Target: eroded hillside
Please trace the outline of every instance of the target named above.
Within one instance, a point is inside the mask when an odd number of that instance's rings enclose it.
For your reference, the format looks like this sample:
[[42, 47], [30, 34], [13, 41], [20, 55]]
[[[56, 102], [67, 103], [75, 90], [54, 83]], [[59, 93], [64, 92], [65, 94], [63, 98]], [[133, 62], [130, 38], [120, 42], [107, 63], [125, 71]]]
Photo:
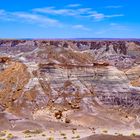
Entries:
[[140, 119], [139, 115], [140, 107], [140, 42], [136, 41], [94, 41], [52, 40], [0, 40], [0, 105], [1, 111], [5, 111], [19, 117], [28, 118], [35, 120], [43, 120], [68, 123], [85, 127], [103, 127], [103, 125], [107, 128], [112, 128], [112, 125], [119, 129], [124, 129], [128, 127], [138, 129], [140, 128]]

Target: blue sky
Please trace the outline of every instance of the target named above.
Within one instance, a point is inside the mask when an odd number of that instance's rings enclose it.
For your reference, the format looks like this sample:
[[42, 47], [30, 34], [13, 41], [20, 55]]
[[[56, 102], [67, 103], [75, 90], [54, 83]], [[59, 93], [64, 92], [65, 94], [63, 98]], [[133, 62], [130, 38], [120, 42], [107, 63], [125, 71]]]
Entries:
[[140, 38], [140, 0], [22, 0], [24, 1], [18, 0], [0, 0], [0, 38]]

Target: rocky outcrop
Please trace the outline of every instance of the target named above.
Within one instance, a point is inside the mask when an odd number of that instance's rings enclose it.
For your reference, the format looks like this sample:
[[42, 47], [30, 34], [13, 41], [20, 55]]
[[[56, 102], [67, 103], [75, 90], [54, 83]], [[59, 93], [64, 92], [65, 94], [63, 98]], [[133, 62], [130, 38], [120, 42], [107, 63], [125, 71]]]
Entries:
[[137, 41], [90, 41], [56, 40], [0, 40], [0, 56], [1, 54], [0, 63], [0, 104], [11, 112], [19, 114], [27, 114], [24, 112], [29, 112], [29, 117], [35, 110], [47, 107], [61, 107], [59, 111], [68, 110], [79, 110], [94, 114], [96, 106], [106, 106], [110, 108], [123, 108], [124, 110], [137, 112], [140, 108], [140, 43]]

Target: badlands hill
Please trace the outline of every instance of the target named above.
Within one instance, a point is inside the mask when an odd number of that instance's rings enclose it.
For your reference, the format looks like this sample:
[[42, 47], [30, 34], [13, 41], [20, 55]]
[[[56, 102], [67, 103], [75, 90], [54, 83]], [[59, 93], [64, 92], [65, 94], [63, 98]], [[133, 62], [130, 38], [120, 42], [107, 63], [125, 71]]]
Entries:
[[[121, 135], [139, 135], [140, 129], [140, 47], [140, 42], [138, 41], [121, 40], [115, 41], [93, 41], [59, 40], [0, 40], [0, 118], [1, 130], [7, 129], [14, 133], [29, 129], [40, 129], [46, 132], [47, 129], [53, 128], [57, 133], [58, 130], [66, 130], [68, 134], [68, 139], [73, 139], [69, 131], [75, 129], [80, 136], [76, 139], [84, 138], [87, 139], [99, 139], [98, 134]], [[54, 134], [54, 139], [60, 139], [58, 134]], [[117, 136], [114, 140], [119, 140], [124, 136]], [[122, 138], [123, 139], [131, 139], [131, 137]], [[106, 136], [107, 138], [111, 136]]]

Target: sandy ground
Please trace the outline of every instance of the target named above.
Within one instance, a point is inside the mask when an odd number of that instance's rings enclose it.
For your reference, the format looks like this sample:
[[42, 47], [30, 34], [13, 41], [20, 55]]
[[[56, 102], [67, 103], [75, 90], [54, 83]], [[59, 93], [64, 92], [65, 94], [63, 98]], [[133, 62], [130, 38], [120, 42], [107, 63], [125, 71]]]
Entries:
[[[109, 132], [102, 132], [101, 134], [97, 134], [95, 131], [93, 135], [93, 132], [91, 130], [87, 129], [81, 129], [73, 130], [75, 129], [69, 130], [55, 130], [52, 128], [49, 129], [45, 131], [33, 130], [29, 130], [29, 133], [28, 130], [20, 131], [15, 131], [7, 130], [1, 131], [0, 136], [1, 134], [0, 140], [10, 140], [8, 139], [15, 140], [66, 140], [64, 139], [71, 140], [104, 140], [140, 140], [140, 136], [135, 135], [131, 136], [123, 136], [122, 134], [116, 133], [114, 135], [106, 134]], [[4, 135], [1, 135], [2, 134]]]
[[25, 133], [25, 131], [6, 131], [6, 135], [0, 138], [4, 138], [8, 139], [9, 134], [13, 136], [11, 136], [12, 138], [12, 140], [63, 140], [67, 139], [69, 140], [74, 139], [76, 140], [82, 138], [89, 137], [87, 136], [91, 135], [91, 132], [88, 130], [61, 130], [55, 131], [57, 130], [49, 129], [51, 130], [40, 132], [42, 133], [35, 133], [37, 132], [33, 133], [35, 132], [31, 133], [33, 132], [29, 133]]
[[[112, 126], [108, 127], [107, 126], [109, 125], [103, 125], [106, 123], [98, 123], [98, 125], [95, 123], [91, 123], [92, 127], [78, 125], [80, 124], [75, 122], [68, 123], [52, 121], [45, 120], [43, 116], [42, 120], [40, 116], [40, 119], [34, 120], [15, 118], [9, 114], [7, 114], [1, 113], [0, 122], [0, 140], [51, 140], [66, 140], [64, 139], [71, 140], [79, 140], [77, 139], [86, 140], [140, 140], [140, 129], [139, 129], [135, 127], [128, 127], [132, 125], [128, 123], [128, 126], [123, 127], [120, 125], [113, 122], [108, 120], [107, 121]], [[91, 122], [92, 118], [94, 120], [94, 117], [87, 117], [87, 115], [85, 119], [79, 122], [87, 122], [87, 121]], [[97, 122], [97, 118], [96, 121], [93, 122]]]
[[85, 138], [80, 139], [83, 140], [140, 140], [140, 137], [136, 136], [138, 137], [134, 137], [122, 136], [118, 136], [104, 135], [95, 135]]
[[[90, 128], [68, 124], [57, 122], [45, 121], [41, 121], [37, 123], [33, 121], [21, 120], [22, 121], [17, 121], [15, 125], [14, 122], [10, 128], [9, 126], [9, 129], [2, 130], [1, 128], [0, 135], [0, 140], [66, 140], [64, 139], [71, 140], [115, 140], [140, 140], [140, 133], [140, 129], [134, 129], [136, 130], [130, 129], [115, 129], [107, 129], [99, 128], [93, 129], [95, 128]], [[42, 123], [44, 127], [41, 127]], [[39, 124], [40, 122], [40, 125], [36, 125]]]

